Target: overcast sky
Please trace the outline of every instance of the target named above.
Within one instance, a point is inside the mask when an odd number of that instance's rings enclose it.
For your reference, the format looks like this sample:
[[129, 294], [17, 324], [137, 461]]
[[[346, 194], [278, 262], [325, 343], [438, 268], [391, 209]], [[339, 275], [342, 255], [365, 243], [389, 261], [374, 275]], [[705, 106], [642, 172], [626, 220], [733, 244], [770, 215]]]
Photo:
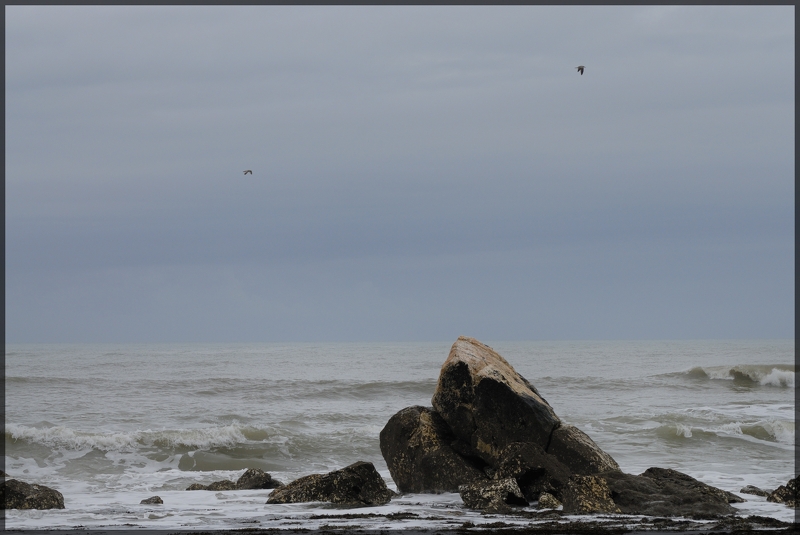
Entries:
[[794, 6], [744, 7], [383, 6], [119, 7], [6, 6], [5, 10], [6, 112], [6, 342], [178, 342], [451, 341], [461, 334], [487, 340], [794, 338], [794, 243], [795, 51]]

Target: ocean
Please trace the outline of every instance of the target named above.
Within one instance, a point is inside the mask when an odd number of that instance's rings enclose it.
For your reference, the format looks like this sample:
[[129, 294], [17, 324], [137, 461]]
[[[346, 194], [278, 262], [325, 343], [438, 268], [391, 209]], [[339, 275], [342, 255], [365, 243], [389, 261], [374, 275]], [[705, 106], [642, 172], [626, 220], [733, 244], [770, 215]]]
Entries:
[[[458, 494], [405, 494], [384, 506], [348, 509], [324, 503], [266, 505], [270, 490], [186, 491], [188, 485], [237, 478], [248, 468], [260, 468], [284, 483], [311, 473], [325, 473], [361, 460], [372, 462], [392, 490], [397, 490], [379, 450], [379, 432], [393, 414], [410, 405], [430, 406], [439, 373], [452, 342], [433, 343], [152, 344], [132, 345], [5, 345], [5, 469], [10, 477], [55, 488], [65, 496], [65, 510], [5, 510], [5, 529], [130, 529], [201, 530], [256, 528], [296, 529], [353, 526], [366, 529], [440, 529], [502, 521], [515, 526], [532, 522], [521, 517], [486, 515], [465, 509]], [[747, 484], [771, 491], [795, 475], [795, 349], [793, 340], [491, 342], [483, 339], [535, 386], [563, 421], [581, 428], [627, 472], [637, 474], [652, 466], [676, 469], [748, 500], [735, 506], [743, 516], [758, 515], [793, 522], [795, 510], [738, 491]], [[140, 505], [141, 500], [158, 494], [164, 505]]]

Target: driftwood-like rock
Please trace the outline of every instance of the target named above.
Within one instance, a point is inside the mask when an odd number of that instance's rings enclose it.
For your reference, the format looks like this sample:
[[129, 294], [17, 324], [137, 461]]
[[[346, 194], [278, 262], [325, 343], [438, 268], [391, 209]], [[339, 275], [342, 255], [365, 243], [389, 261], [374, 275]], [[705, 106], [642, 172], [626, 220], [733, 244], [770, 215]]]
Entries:
[[341, 469], [323, 475], [315, 474], [305, 476], [274, 490], [268, 498], [267, 504], [274, 504], [308, 502], [320, 501], [357, 506], [383, 505], [389, 502], [394, 494], [387, 486], [371, 462], [358, 462]]
[[576, 475], [571, 477], [562, 495], [563, 507], [563, 512], [580, 514], [595, 513], [620, 513], [621, 511], [612, 498], [609, 486], [604, 478], [597, 476], [586, 476]]
[[476, 459], [472, 462], [456, 453], [450, 445], [456, 439], [441, 416], [429, 408], [420, 406], [411, 406], [392, 416], [380, 433], [380, 448], [391, 475], [400, 492], [457, 492], [460, 485], [480, 479], [489, 479], [477, 464], [484, 464]]
[[222, 480], [213, 482], [208, 485], [203, 485], [198, 483], [194, 483], [189, 486], [186, 490], [201, 490], [220, 491], [224, 491], [237, 490], [237, 486], [233, 481], [227, 480]]
[[261, 489], [272, 489], [282, 486], [282, 482], [273, 479], [271, 475], [258, 468], [251, 468], [246, 470], [244, 474], [239, 478], [235, 484], [236, 490]]
[[30, 484], [14, 479], [8, 479], [0, 484], [0, 501], [3, 505], [3, 509], [65, 509], [63, 494], [44, 485]]
[[796, 476], [795, 478], [789, 480], [786, 485], [782, 485], [767, 496], [767, 501], [778, 503], [782, 503], [793, 508], [800, 508], [800, 504], [798, 501], [798, 480], [800, 476]]
[[560, 426], [560, 421], [551, 407], [534, 386], [516, 372], [506, 360], [491, 348], [472, 338], [459, 337], [442, 367], [432, 403], [434, 408], [448, 425], [457, 439], [465, 444], [488, 464], [495, 465], [499, 462], [501, 452], [512, 442], [532, 442], [546, 448], [553, 430]]
[[459, 486], [459, 493], [466, 507], [489, 513], [505, 514], [511, 511], [511, 505], [527, 506], [528, 502], [522, 494], [516, 481], [512, 478], [484, 481], [478, 481]]

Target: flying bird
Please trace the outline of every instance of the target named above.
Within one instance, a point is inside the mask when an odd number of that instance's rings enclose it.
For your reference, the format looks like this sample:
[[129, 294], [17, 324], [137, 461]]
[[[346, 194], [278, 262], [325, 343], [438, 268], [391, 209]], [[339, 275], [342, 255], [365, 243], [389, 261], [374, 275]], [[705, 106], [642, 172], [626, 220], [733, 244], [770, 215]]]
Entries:
[[583, 75], [585, 67], [582, 64], [581, 66], [577, 66], [576, 68], [581, 75]]
[[245, 170], [244, 173], [244, 175], [251, 174], [252, 176], [252, 170]]

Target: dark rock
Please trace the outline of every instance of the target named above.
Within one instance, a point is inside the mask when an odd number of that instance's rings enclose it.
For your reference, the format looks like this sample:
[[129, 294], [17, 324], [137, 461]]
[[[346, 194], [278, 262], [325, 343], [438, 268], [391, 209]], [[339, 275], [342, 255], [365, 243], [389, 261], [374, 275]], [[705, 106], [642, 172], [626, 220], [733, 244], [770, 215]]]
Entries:
[[727, 503], [743, 503], [745, 500], [730, 492], [708, 485], [697, 480], [686, 474], [670, 469], [651, 467], [640, 475], [659, 481], [694, 490], [703, 495], [716, 497]]
[[380, 448], [393, 480], [401, 492], [457, 492], [459, 486], [477, 479], [488, 479], [480, 467], [483, 463], [475, 458], [471, 461], [457, 453], [449, 446], [456, 439], [440, 415], [428, 407], [414, 406], [402, 410], [392, 416], [380, 433]]
[[539, 497], [538, 502], [538, 509], [556, 509], [562, 505], [561, 502], [552, 495], [544, 491]]
[[743, 487], [740, 491], [740, 493], [750, 494], [765, 497], [767, 497], [770, 493], [757, 487], [750, 485]]
[[203, 490], [218, 491], [237, 490], [236, 483], [229, 480], [223, 480], [214, 482], [208, 485], [204, 485], [197, 483], [192, 484], [185, 490]]
[[388, 503], [394, 494], [387, 486], [371, 462], [357, 462], [344, 468], [323, 475], [317, 474], [302, 477], [288, 484], [276, 489], [270, 494], [267, 504], [273, 504], [307, 502], [319, 501], [358, 506], [369, 505], [382, 505]]
[[611, 497], [622, 513], [666, 517], [681, 516], [695, 518], [711, 518], [721, 515], [730, 515], [737, 511], [728, 503], [745, 501], [733, 494], [703, 483], [685, 474], [670, 469], [650, 468], [638, 476], [616, 471], [608, 472], [600, 475], [606, 482], [611, 492]]
[[612, 498], [611, 491], [608, 484], [604, 478], [597, 476], [588, 476], [574, 475], [570, 479], [562, 494], [563, 512], [580, 514], [595, 513], [620, 513], [621, 511]]
[[516, 481], [512, 478], [487, 481], [477, 481], [459, 486], [459, 493], [466, 507], [483, 511], [483, 512], [505, 514], [511, 511], [511, 505], [527, 506], [528, 502], [522, 494]]
[[531, 443], [512, 443], [500, 455], [501, 460], [494, 475], [496, 479], [514, 478], [523, 494], [528, 501], [536, 501], [543, 492], [549, 493], [560, 496], [571, 475], [570, 470], [559, 461], [556, 457], [545, 452], [539, 445]]
[[272, 489], [282, 486], [282, 483], [273, 479], [271, 475], [258, 468], [251, 468], [246, 470], [244, 474], [239, 478], [235, 484], [236, 490], [259, 489]]
[[793, 508], [799, 508], [800, 506], [798, 499], [798, 480], [800, 476], [796, 476], [795, 478], [789, 480], [786, 485], [782, 485], [767, 496], [767, 501], [778, 503], [782, 503]]
[[554, 431], [547, 451], [554, 455], [575, 474], [582, 475], [592, 475], [613, 470], [620, 470], [619, 466], [611, 456], [599, 448], [590, 437], [577, 428], [571, 425], [562, 425]]
[[460, 337], [452, 347], [450, 353], [441, 370], [436, 391], [432, 399], [433, 407], [442, 417], [458, 440], [469, 446], [470, 450], [491, 466], [496, 466], [502, 451], [512, 442], [532, 442], [546, 449], [552, 432], [561, 422], [550, 406], [533, 386], [513, 369], [506, 360], [491, 348], [472, 338]]
[[63, 495], [59, 492], [46, 486], [34, 484], [30, 484], [14, 479], [8, 479], [0, 484], [0, 500], [3, 504], [3, 509], [65, 509]]
[[158, 505], [163, 504], [163, 500], [158, 496], [152, 496], [152, 497], [145, 499], [140, 502], [140, 504], [154, 504]]

